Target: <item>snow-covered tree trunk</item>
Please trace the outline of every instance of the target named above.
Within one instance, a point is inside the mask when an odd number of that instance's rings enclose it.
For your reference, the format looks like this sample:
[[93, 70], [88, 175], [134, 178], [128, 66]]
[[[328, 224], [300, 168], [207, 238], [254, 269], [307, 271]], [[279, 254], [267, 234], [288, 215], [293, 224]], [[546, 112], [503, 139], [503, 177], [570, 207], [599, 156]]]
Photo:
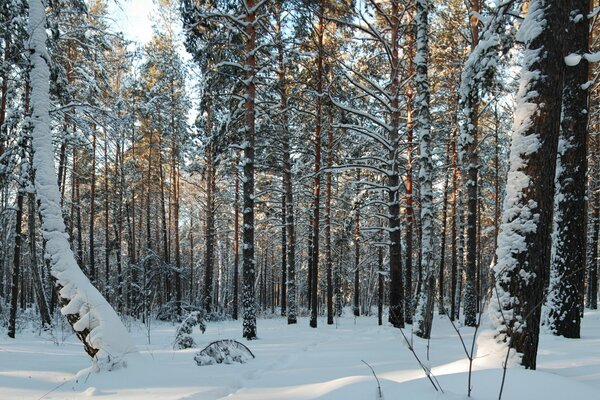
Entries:
[[[570, 65], [566, 67], [563, 95], [561, 130], [559, 141], [555, 181], [554, 218], [552, 256], [548, 297], [549, 325], [552, 333], [570, 338], [579, 338], [586, 264], [587, 215], [586, 202], [588, 119], [588, 86], [589, 62], [583, 57], [576, 65]], [[587, 17], [589, 5], [589, 0], [572, 0], [572, 18], [568, 28], [569, 41], [567, 47], [568, 58], [577, 58], [588, 53], [589, 22]]]
[[433, 173], [433, 167], [431, 155], [431, 120], [429, 108], [429, 83], [427, 75], [428, 69], [428, 10], [430, 5], [429, 0], [416, 0], [416, 7], [417, 49], [415, 58], [416, 72], [416, 86], [417, 92], [415, 100], [415, 109], [416, 113], [415, 128], [419, 142], [419, 151], [420, 169], [419, 173], [421, 214], [421, 263], [422, 277], [414, 320], [415, 334], [424, 338], [429, 338], [431, 332], [435, 291], [435, 271], [433, 241], [434, 218], [432, 181]]
[[125, 355], [136, 351], [123, 324], [113, 309], [86, 277], [78, 266], [68, 240], [60, 206], [60, 193], [58, 189], [57, 176], [54, 166], [54, 152], [49, 121], [49, 83], [50, 79], [49, 68], [50, 59], [46, 46], [46, 20], [44, 8], [41, 0], [29, 0], [29, 59], [31, 66], [30, 76], [33, 137], [33, 164], [35, 171], [35, 187], [41, 215], [43, 236], [46, 242], [46, 257], [50, 259], [52, 275], [55, 279], [62, 307], [61, 311], [70, 323], [79, 339], [83, 342], [86, 352], [94, 359], [97, 367], [110, 369], [121, 364]]
[[509, 341], [509, 345], [522, 355], [522, 363], [526, 368], [535, 369], [536, 363], [544, 285], [551, 259], [550, 252], [553, 205], [553, 196], [547, 194], [554, 192], [554, 174], [547, 172], [555, 170], [561, 112], [562, 88], [565, 65], [563, 53], [569, 10], [559, 3], [548, 0], [533, 0], [516, 38], [525, 44], [525, 50], [512, 132], [506, 193], [503, 208], [502, 224], [499, 231], [497, 254], [498, 261], [494, 268], [496, 283], [490, 306], [490, 317], [497, 331], [498, 339]]
[[460, 112], [462, 118], [458, 143], [459, 151], [459, 160], [463, 168], [465, 179], [467, 199], [466, 271], [466, 278], [464, 302], [465, 325], [470, 326], [476, 325], [476, 318], [478, 297], [476, 288], [477, 284], [477, 259], [478, 175], [479, 164], [478, 147], [478, 128], [479, 102], [480, 92], [486, 89], [497, 68], [499, 48], [502, 44], [501, 35], [505, 34], [507, 15], [514, 1], [505, 1], [496, 8], [491, 16], [487, 19], [480, 36], [478, 33], [480, 4], [478, 0], [471, 0], [470, 5], [472, 13], [470, 17], [472, 40], [472, 49], [463, 69], [459, 94]]

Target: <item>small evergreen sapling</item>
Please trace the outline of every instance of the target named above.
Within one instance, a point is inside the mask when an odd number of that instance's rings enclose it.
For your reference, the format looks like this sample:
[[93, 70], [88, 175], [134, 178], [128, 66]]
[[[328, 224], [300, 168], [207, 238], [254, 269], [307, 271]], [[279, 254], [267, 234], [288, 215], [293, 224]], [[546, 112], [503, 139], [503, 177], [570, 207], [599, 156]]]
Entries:
[[191, 335], [195, 326], [198, 326], [201, 332], [204, 333], [206, 329], [205, 318], [205, 313], [202, 311], [194, 311], [185, 318], [177, 330], [173, 347], [176, 350], [195, 348], [196, 344]]

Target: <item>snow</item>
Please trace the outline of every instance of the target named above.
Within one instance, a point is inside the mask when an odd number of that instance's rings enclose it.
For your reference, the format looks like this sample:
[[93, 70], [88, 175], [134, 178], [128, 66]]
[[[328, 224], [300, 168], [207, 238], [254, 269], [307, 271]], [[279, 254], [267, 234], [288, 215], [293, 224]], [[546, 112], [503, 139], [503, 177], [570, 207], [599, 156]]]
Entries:
[[[416, 351], [433, 372], [445, 393], [436, 393], [408, 349], [398, 330], [389, 326], [377, 326], [376, 317], [341, 317], [330, 327], [321, 320], [318, 329], [310, 329], [307, 318], [299, 318], [298, 325], [288, 325], [285, 318], [259, 319], [259, 339], [251, 341], [242, 340], [241, 321], [227, 321], [208, 324], [206, 334], [195, 331], [194, 338], [202, 348], [215, 340], [231, 338], [247, 345], [256, 357], [243, 364], [197, 366], [193, 358], [198, 349], [172, 350], [172, 343], [177, 327], [168, 323], [152, 321], [149, 346], [146, 326], [135, 321], [130, 324], [131, 336], [140, 349], [140, 357], [129, 360], [129, 367], [109, 372], [89, 372], [89, 361], [75, 336], [57, 329], [51, 335], [30, 329], [18, 332], [16, 341], [0, 334], [0, 399], [81, 400], [95, 397], [105, 400], [206, 400], [223, 398], [241, 400], [297, 400], [310, 399], [355, 400], [375, 399], [377, 387], [375, 379], [363, 360], [372, 366], [380, 381], [384, 399], [467, 399], [466, 394], [468, 362], [458, 338], [447, 319], [436, 314], [430, 347], [430, 361], [426, 356], [427, 341], [413, 337]], [[514, 400], [538, 398], [547, 400], [596, 399], [600, 384], [600, 311], [587, 311], [583, 320], [582, 339], [572, 340], [545, 334], [541, 337], [537, 371], [524, 370], [511, 358], [502, 398]], [[506, 347], [496, 344], [492, 332], [482, 332], [478, 338], [472, 387], [474, 400], [497, 399]], [[470, 344], [474, 328], [463, 327], [461, 331]], [[410, 339], [410, 326], [404, 331]]]
[[566, 56], [565, 57], [565, 64], [570, 67], [578, 65], [582, 57], [582, 56], [578, 54], [573, 53]]
[[[517, 35], [517, 39], [523, 41], [526, 45], [513, 120], [509, 163], [503, 207], [502, 222], [499, 233], [496, 253], [498, 261], [494, 267], [495, 279], [503, 285], [495, 285], [490, 306], [490, 317], [498, 332], [500, 339], [506, 334], [506, 322], [513, 321], [517, 330], [523, 326], [522, 315], [514, 315], [513, 311], [518, 302], [506, 289], [514, 270], [518, 268], [517, 255], [526, 251], [525, 236], [536, 232], [539, 218], [538, 205], [534, 200], [525, 201], [524, 196], [531, 182], [531, 178], [525, 171], [527, 157], [537, 152], [541, 146], [540, 134], [529, 132], [533, 122], [533, 117], [540, 111], [536, 100], [537, 92], [532, 88], [541, 77], [540, 71], [534, 68], [540, 57], [543, 48], [531, 48], [532, 42], [543, 30], [546, 25], [544, 10], [538, 2], [533, 1]], [[522, 271], [521, 282], [528, 282], [532, 275]]]
[[30, 61], [32, 68], [30, 72], [33, 137], [35, 180], [36, 195], [40, 205], [43, 235], [46, 242], [46, 257], [50, 260], [51, 272], [60, 287], [60, 296], [66, 303], [61, 311], [63, 315], [74, 315], [78, 320], [72, 325], [75, 330], [84, 332], [89, 331], [85, 339], [88, 346], [96, 350], [95, 361], [96, 367], [110, 369], [121, 364], [124, 354], [136, 352], [119, 317], [99, 292], [90, 282], [78, 266], [68, 240], [63, 219], [54, 160], [54, 149], [49, 119], [49, 87], [50, 75], [48, 65], [49, 58], [46, 47], [45, 14], [44, 8], [40, 0], [29, 0]]

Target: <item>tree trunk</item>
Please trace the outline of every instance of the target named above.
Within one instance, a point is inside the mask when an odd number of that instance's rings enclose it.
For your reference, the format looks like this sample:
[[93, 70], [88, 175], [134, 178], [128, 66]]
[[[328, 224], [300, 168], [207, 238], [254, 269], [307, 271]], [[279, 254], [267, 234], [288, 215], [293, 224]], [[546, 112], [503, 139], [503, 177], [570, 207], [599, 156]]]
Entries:
[[[414, 126], [414, 88], [411, 80], [407, 85], [406, 94], [406, 130], [407, 134], [406, 145], [406, 166], [405, 189], [406, 206], [405, 211], [406, 216], [405, 239], [406, 262], [405, 266], [404, 307], [405, 321], [408, 325], [413, 323], [413, 283], [412, 279], [413, 275], [414, 210], [413, 191], [413, 142], [414, 134], [413, 130]], [[408, 59], [406, 60], [408, 72], [407, 76], [413, 76], [414, 72], [415, 40], [415, 23], [412, 13], [407, 13], [408, 22], [407, 47]]]
[[281, 269], [280, 302], [280, 306], [281, 316], [286, 316], [287, 307], [286, 303], [287, 299], [286, 287], [287, 281], [287, 247], [286, 212], [286, 206], [285, 193], [283, 193], [281, 205], [282, 206], [281, 219], [282, 224], [281, 235]]
[[384, 293], [385, 289], [384, 287], [385, 281], [384, 276], [383, 253], [383, 247], [379, 245], [378, 250], [378, 325], [382, 326], [383, 318], [383, 311]]
[[[566, 68], [564, 81], [561, 125], [555, 184], [554, 224], [548, 301], [550, 328], [554, 334], [570, 338], [579, 338], [581, 323], [581, 300], [586, 267], [587, 217], [586, 197], [588, 122], [588, 91], [584, 85], [588, 81], [589, 69], [588, 61], [583, 58], [576, 66], [570, 66]], [[586, 17], [577, 22], [570, 22], [568, 29], [569, 39], [566, 54], [585, 54], [589, 52], [589, 21]], [[572, 13], [586, 15], [590, 10], [589, 0], [572, 0]]]
[[255, 55], [256, 43], [256, 29], [255, 0], [246, 0], [245, 4], [248, 11], [245, 17], [245, 48], [246, 86], [245, 109], [245, 142], [243, 166], [244, 170], [243, 190], [244, 194], [243, 221], [243, 276], [242, 299], [244, 310], [243, 336], [249, 340], [256, 339], [256, 315], [255, 292], [254, 286], [255, 278], [254, 219], [254, 156], [255, 134], [255, 105], [256, 89], [255, 85], [256, 61]]
[[[592, 204], [593, 209], [592, 214], [592, 219], [593, 233], [591, 237], [591, 251], [588, 281], [588, 294], [587, 299], [588, 307], [594, 310], [598, 308], [598, 270], [600, 266], [600, 260], [598, 252], [600, 225], [600, 193], [597, 192], [592, 199], [595, 197]], [[597, 146], [596, 155], [596, 162], [597, 164], [600, 157], [600, 139], [596, 137]], [[596, 174], [595, 178], [597, 181], [600, 177]], [[596, 167], [597, 173], [598, 171], [598, 167]]]
[[[214, 176], [213, 172], [214, 166], [213, 146], [211, 143], [207, 148], [206, 163], [206, 194], [206, 244], [204, 278], [204, 285], [203, 302], [206, 312], [210, 314], [213, 309], [213, 287], [214, 265], [215, 228], [214, 219], [214, 186], [213, 182]], [[209, 110], [207, 121], [207, 127], [211, 127], [210, 116], [211, 114]]]
[[[16, 315], [18, 306], [19, 294], [19, 283], [21, 276], [21, 247], [22, 239], [21, 235], [22, 231], [22, 222], [23, 210], [25, 191], [23, 185], [23, 178], [22, 175], [19, 179], [19, 188], [17, 196], [16, 212], [15, 233], [13, 257], [12, 279], [11, 282], [11, 297], [9, 318], [8, 325], [8, 336], [15, 339], [16, 323]], [[25, 153], [23, 148], [21, 155], [23, 162], [25, 162]], [[20, 146], [24, 147], [23, 138], [20, 138], [21, 143]]]
[[91, 172], [90, 195], [89, 225], [89, 276], [90, 280], [93, 284], [96, 283], [95, 252], [95, 211], [96, 189], [96, 175], [95, 171], [96, 161], [96, 150], [97, 144], [96, 125], [92, 124], [92, 139]]
[[233, 294], [232, 319], [237, 320], [238, 318], [238, 303], [239, 295], [238, 291], [239, 285], [239, 175], [238, 166], [239, 162], [236, 161], [235, 186], [234, 213], [234, 242], [233, 244], [234, 260]]
[[326, 200], [325, 209], [326, 217], [325, 226], [326, 267], [327, 291], [326, 298], [327, 306], [327, 324], [334, 324], [333, 311], [333, 265], [331, 239], [331, 221], [332, 183], [333, 151], [334, 140], [333, 133], [333, 118], [330, 109], [329, 116], [328, 133], [327, 162], [326, 193]]
[[28, 221], [29, 239], [32, 275], [35, 288], [35, 295], [41, 319], [43, 325], [48, 327], [52, 325], [48, 303], [42, 282], [42, 278], [40, 272], [40, 265], [38, 264], [36, 230], [35, 215], [36, 208], [35, 193], [28, 193]]
[[[360, 205], [356, 202], [355, 217], [354, 240], [354, 301], [353, 310], [354, 316], [360, 316], [360, 248]], [[357, 179], [360, 181], [360, 171]]]
[[427, 76], [428, 70], [428, 18], [429, 0], [417, 0], [415, 18], [417, 28], [416, 77], [417, 94], [415, 100], [416, 112], [415, 127], [418, 134], [421, 161], [419, 174], [420, 192], [421, 226], [421, 266], [422, 276], [420, 293], [417, 304], [417, 310], [413, 319], [416, 326], [415, 334], [423, 338], [430, 338], [433, 318], [433, 309], [435, 293], [435, 273], [433, 239], [434, 232], [433, 197], [432, 181], [433, 177], [433, 167], [431, 155], [431, 138], [430, 134], [431, 122], [429, 107], [429, 84]]
[[399, 161], [397, 156], [400, 148], [399, 137], [400, 111], [400, 105], [398, 91], [400, 86], [399, 81], [400, 68], [398, 42], [399, 36], [398, 32], [401, 20], [400, 11], [398, 2], [394, 1], [391, 6], [391, 12], [390, 16], [392, 24], [391, 35], [391, 59], [392, 57], [390, 76], [391, 86], [390, 91], [392, 95], [391, 104], [391, 122], [390, 139], [391, 147], [388, 156], [391, 166], [391, 172], [388, 179], [388, 187], [389, 239], [390, 243], [389, 260], [390, 284], [389, 303], [389, 322], [395, 327], [400, 328], [404, 327], [404, 314], [403, 293], [405, 289], [403, 284], [401, 254], [401, 243], [399, 194]]
[[54, 154], [49, 119], [49, 85], [50, 77], [47, 54], [44, 8], [40, 0], [29, 0], [29, 22], [30, 42], [29, 60], [32, 67], [31, 71], [33, 136], [33, 141], [36, 195], [39, 202], [44, 236], [47, 242], [45, 247], [46, 257], [51, 260], [53, 277], [55, 277], [63, 313], [84, 345], [86, 352], [95, 359], [96, 367], [111, 369], [114, 365], [121, 365], [121, 358], [127, 354], [136, 350], [129, 338], [127, 331], [112, 308], [86, 278], [78, 266], [65, 234], [65, 228], [60, 207], [60, 194], [57, 183], [57, 176], [54, 166]]
[[[442, 216], [441, 245], [440, 243], [440, 264], [438, 273], [438, 313], [442, 315], [446, 314], [445, 303], [444, 299], [445, 293], [445, 269], [446, 247], [447, 225], [448, 203], [448, 197], [449, 175], [446, 174], [444, 182], [443, 193]], [[446, 160], [445, 164], [448, 165], [450, 161], [450, 145], [448, 144], [446, 151]]]
[[565, 66], [564, 49], [570, 9], [549, 0], [535, 0], [530, 3], [529, 10], [518, 36], [526, 45], [520, 85], [516, 103], [519, 113], [513, 126], [508, 182], [497, 251], [498, 262], [494, 269], [496, 285], [491, 306], [491, 317], [501, 335], [509, 336], [509, 345], [522, 355], [521, 365], [535, 370], [539, 337], [539, 329], [544, 287], [551, 259], [550, 251], [553, 205], [553, 198], [547, 194], [554, 193], [554, 174], [547, 171], [555, 171], [561, 112], [563, 79]]
[[314, 170], [313, 193], [313, 214], [312, 237], [312, 264], [311, 287], [311, 311], [309, 324], [313, 328], [317, 328], [318, 302], [319, 248], [320, 218], [321, 163], [322, 121], [322, 109], [324, 70], [324, 29], [324, 6], [323, 2], [319, 2], [319, 17], [317, 36], [317, 72], [316, 81], [317, 87], [315, 131], [315, 155]]
[[[466, 176], [467, 214], [466, 259], [466, 281], [464, 299], [465, 326], [475, 326], [477, 322], [477, 292], [476, 288], [477, 254], [477, 246], [478, 170], [478, 116], [479, 110], [478, 85], [471, 85], [472, 90], [467, 95], [466, 108], [468, 116], [465, 128], [466, 134], [461, 134], [461, 162], [465, 164]], [[479, 0], [470, 0], [470, 10], [471, 52], [475, 49], [479, 40], [478, 16], [480, 9]]]
[[105, 255], [104, 259], [105, 265], [105, 296], [109, 301], [109, 293], [111, 292], [110, 283], [110, 256], [111, 248], [109, 240], [109, 203], [108, 180], [109, 173], [108, 168], [108, 139], [106, 129], [104, 129], [104, 201], [104, 239]]

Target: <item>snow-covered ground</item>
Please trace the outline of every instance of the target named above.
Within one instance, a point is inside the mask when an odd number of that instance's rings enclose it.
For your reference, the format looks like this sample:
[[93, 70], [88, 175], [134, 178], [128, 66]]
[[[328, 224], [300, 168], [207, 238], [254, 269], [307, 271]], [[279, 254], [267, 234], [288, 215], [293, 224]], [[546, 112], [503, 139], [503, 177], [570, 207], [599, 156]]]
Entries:
[[[430, 360], [426, 356], [427, 342], [414, 337], [414, 345], [423, 362], [430, 366], [445, 394], [436, 392], [408, 348], [398, 330], [388, 326], [378, 327], [375, 317], [339, 318], [336, 325], [327, 326], [322, 318], [317, 329], [308, 328], [308, 320], [300, 318], [298, 325], [288, 326], [284, 318], [258, 320], [258, 340], [249, 342], [241, 338], [241, 322], [230, 321], [209, 323], [205, 335], [195, 332], [194, 337], [200, 348], [217, 339], [234, 338], [246, 344], [257, 357], [245, 364], [197, 366], [193, 359], [196, 349], [173, 351], [172, 347], [176, 326], [166, 323], [154, 322], [151, 326], [149, 345], [147, 327], [138, 323], [130, 325], [131, 334], [141, 353], [128, 361], [128, 367], [117, 371], [97, 373], [89, 372], [90, 360], [74, 336], [58, 331], [53, 334], [25, 331], [19, 333], [16, 340], [9, 339], [0, 331], [0, 400], [43, 399], [84, 399], [97, 397], [103, 400], [142, 400], [162, 399], [198, 400], [215, 399], [266, 400], [290, 400], [313, 399], [354, 400], [377, 399], [377, 383], [370, 370], [361, 360], [370, 364], [378, 375], [384, 399], [466, 399], [468, 363], [456, 334], [446, 318], [436, 316], [429, 350]], [[597, 399], [600, 392], [600, 312], [587, 312], [583, 322], [582, 339], [572, 340], [544, 335], [541, 340], [537, 371], [527, 371], [517, 367], [508, 368], [503, 399]], [[497, 399], [502, 375], [501, 367], [504, 357], [485, 331], [478, 339], [472, 399]], [[462, 327], [461, 331], [469, 344], [474, 329]], [[410, 336], [410, 326], [405, 332]]]

